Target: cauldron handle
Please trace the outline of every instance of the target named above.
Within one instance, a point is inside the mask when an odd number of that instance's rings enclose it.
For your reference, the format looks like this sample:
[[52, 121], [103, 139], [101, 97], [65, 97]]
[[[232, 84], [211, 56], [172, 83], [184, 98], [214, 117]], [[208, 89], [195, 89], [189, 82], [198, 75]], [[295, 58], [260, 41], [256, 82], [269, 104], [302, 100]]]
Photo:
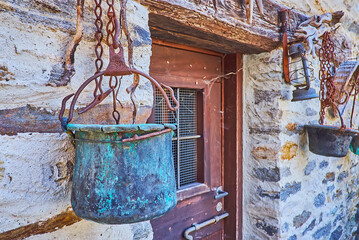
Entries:
[[[136, 73], [146, 78], [152, 82], [160, 91], [162, 95], [163, 95], [167, 105], [171, 111], [175, 111], [177, 110], [179, 106], [179, 102], [177, 100], [174, 95], [173, 89], [170, 87], [164, 84], [160, 84], [153, 78], [147, 74], [136, 69], [131, 69], [132, 74], [133, 73]], [[163, 90], [162, 86], [169, 90], [170, 94], [172, 99], [175, 104], [175, 107], [172, 106], [165, 91]]]
[[[73, 118], [73, 114], [75, 105], [80, 94], [88, 84], [92, 83], [91, 82], [104, 74], [104, 72], [99, 72], [85, 81], [79, 88], [76, 92], [75, 94], [71, 94], [67, 96], [63, 99], [61, 109], [59, 115], [59, 119], [61, 123], [62, 129], [66, 131], [66, 125], [71, 122]], [[175, 111], [179, 108], [179, 103], [175, 97], [174, 92], [172, 88], [164, 84], [160, 84], [153, 78], [147, 74], [140, 71], [136, 69], [131, 69], [131, 73], [126, 75], [129, 75], [135, 73], [136, 73], [148, 79], [149, 80], [159, 89], [165, 100], [167, 105], [171, 111]], [[73, 97], [70, 107], [68, 118], [64, 117], [63, 117], [65, 110], [67, 101]], [[162, 86], [168, 90], [169, 90], [172, 99], [175, 104], [174, 108], [173, 106], [172, 106], [166, 93], [163, 89]], [[109, 95], [106, 92], [100, 95], [101, 101]], [[93, 107], [97, 104], [93, 104], [95, 105], [91, 107]], [[103, 95], [104, 98], [102, 98], [102, 95]]]
[[[103, 75], [104, 72], [99, 72], [88, 79], [82, 84], [76, 92], [75, 94], [71, 94], [67, 96], [63, 99], [61, 109], [59, 115], [59, 119], [61, 123], [63, 129], [71, 121], [73, 117], [74, 108], [77, 100], [80, 94], [88, 84], [102, 75]], [[67, 101], [71, 98], [72, 96], [73, 98], [70, 107], [68, 118], [64, 117], [63, 117], [65, 110]]]

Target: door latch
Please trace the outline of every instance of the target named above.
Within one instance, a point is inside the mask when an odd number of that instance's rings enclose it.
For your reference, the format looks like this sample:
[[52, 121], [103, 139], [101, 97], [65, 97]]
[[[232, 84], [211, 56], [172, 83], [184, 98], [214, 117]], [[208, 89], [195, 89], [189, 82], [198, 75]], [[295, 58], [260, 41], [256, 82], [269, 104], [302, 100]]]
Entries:
[[228, 192], [224, 191], [222, 188], [222, 186], [218, 187], [217, 187], [215, 196], [213, 197], [217, 200], [220, 199], [228, 195]]
[[185, 230], [183, 234], [184, 238], [188, 240], [193, 240], [193, 236], [190, 235], [190, 233], [191, 233], [212, 224], [216, 223], [225, 218], [229, 216], [229, 214], [227, 213], [223, 213], [223, 214], [216, 216], [201, 223], [194, 224], [190, 227]]

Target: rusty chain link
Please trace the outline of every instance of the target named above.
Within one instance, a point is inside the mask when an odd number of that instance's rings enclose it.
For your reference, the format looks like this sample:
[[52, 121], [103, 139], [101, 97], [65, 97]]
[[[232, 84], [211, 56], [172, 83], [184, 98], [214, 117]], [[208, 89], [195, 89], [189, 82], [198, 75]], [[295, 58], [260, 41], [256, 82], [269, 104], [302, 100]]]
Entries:
[[114, 46], [114, 45], [116, 41], [115, 40], [116, 23], [115, 18], [116, 20], [116, 15], [114, 5], [114, 0], [107, 0], [108, 8], [107, 17], [108, 15], [109, 20], [106, 26], [107, 38], [106, 37], [107, 45], [109, 46], [113, 45], [115, 50], [117, 47]]
[[[99, 73], [102, 70], [103, 66], [103, 59], [102, 61], [103, 49], [102, 43], [103, 37], [103, 31], [102, 10], [101, 3], [102, 5], [102, 0], [93, 0], [95, 1], [95, 5], [94, 12], [96, 18], [95, 23], [96, 30], [95, 34], [95, 38], [97, 41], [95, 48], [96, 59], [95, 62], [96, 71], [95, 74]], [[93, 95], [95, 99], [98, 99], [103, 93], [103, 91], [101, 85], [103, 77], [101, 76], [100, 75], [99, 79], [95, 79], [96, 84]]]
[[113, 100], [113, 110], [112, 115], [115, 120], [116, 124], [119, 124], [120, 120], [120, 114], [118, 110], [117, 109], [117, 95], [116, 88], [118, 87], [119, 83], [118, 77], [116, 76], [111, 76], [109, 82], [109, 86], [112, 92]]
[[325, 32], [323, 36], [322, 46], [319, 51], [320, 69], [319, 73], [320, 85], [320, 89], [319, 98], [321, 102], [321, 107], [319, 115], [320, 115], [319, 124], [322, 125], [324, 124], [325, 114], [325, 109], [328, 107], [332, 107], [333, 111], [337, 111], [340, 118], [341, 124], [341, 130], [346, 128], [343, 121], [342, 115], [339, 110], [337, 101], [335, 100], [336, 87], [334, 83], [335, 68], [334, 63], [334, 59], [335, 55], [334, 50], [334, 44], [330, 36], [330, 32]]
[[103, 45], [102, 47], [103, 34], [102, 29], [103, 31], [102, 11], [102, 7], [101, 6], [102, 0], [94, 0], [96, 5], [94, 11], [94, 13], [96, 17], [95, 24], [96, 28], [95, 37], [97, 41], [97, 43], [95, 47], [96, 58], [95, 63], [96, 69], [96, 73], [100, 72], [102, 70], [103, 64], [102, 56], [103, 54]]
[[[109, 20], [106, 27], [107, 37], [107, 44], [110, 48], [111, 44], [114, 50], [115, 49], [119, 48], [118, 40], [119, 32], [119, 28], [120, 28], [118, 20], [116, 17], [116, 15], [114, 7], [114, 0], [107, 0], [108, 8], [107, 17], [108, 15]], [[116, 124], [119, 124], [120, 120], [120, 114], [118, 110], [117, 111], [117, 106], [119, 87], [120, 84], [117, 76], [111, 76], [109, 82], [109, 86], [112, 91], [113, 101], [113, 110], [112, 115], [115, 120]], [[116, 91], [117, 86], [118, 90]]]
[[354, 127], [353, 126], [353, 120], [354, 112], [356, 101], [356, 99], [358, 92], [359, 89], [357, 84], [356, 83], [354, 90], [354, 95], [352, 108], [350, 120], [350, 128]]

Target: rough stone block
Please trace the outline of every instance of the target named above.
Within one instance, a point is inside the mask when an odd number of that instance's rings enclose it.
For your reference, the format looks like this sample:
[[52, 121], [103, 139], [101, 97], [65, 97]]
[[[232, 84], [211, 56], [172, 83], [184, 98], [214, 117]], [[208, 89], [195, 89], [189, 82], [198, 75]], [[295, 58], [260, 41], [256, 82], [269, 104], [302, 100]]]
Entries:
[[325, 168], [329, 165], [328, 161], [322, 160], [324, 161], [320, 162], [319, 167], [320, 169], [324, 169]]
[[297, 240], [297, 236], [295, 235], [293, 235], [289, 237], [288, 240]]
[[337, 189], [335, 193], [332, 195], [332, 199], [333, 201], [339, 199], [340, 196], [342, 196], [343, 192], [342, 190]]
[[333, 222], [333, 227], [335, 227], [339, 221], [343, 220], [343, 213], [341, 213], [337, 215]]
[[323, 237], [329, 236], [332, 226], [331, 223], [328, 224], [318, 230], [312, 235], [314, 239], [319, 239]]
[[295, 143], [290, 141], [287, 141], [283, 147], [282, 146], [281, 153], [281, 159], [284, 160], [290, 160], [296, 156], [297, 154], [298, 144]]
[[263, 198], [266, 197], [270, 198], [271, 199], [279, 199], [280, 197], [280, 191], [270, 191], [262, 189], [259, 185], [257, 188], [257, 192], [259, 196]]
[[314, 160], [313, 160], [309, 162], [306, 166], [304, 170], [305, 175], [310, 175], [311, 172], [315, 169], [316, 165], [316, 161]]
[[142, 45], [151, 45], [152, 43], [151, 34], [149, 31], [138, 25], [136, 25], [133, 27], [135, 34], [138, 36], [134, 38], [134, 47], [138, 47]]
[[3, 212], [0, 216], [0, 232], [4, 231], [43, 219], [46, 219], [62, 211], [70, 205], [70, 201], [69, 197], [72, 162], [74, 158], [74, 149], [66, 134], [49, 134], [32, 133], [28, 134], [20, 134], [16, 136], [0, 136], [0, 158], [4, 162], [5, 174], [9, 179], [4, 178], [1, 182], [3, 188], [0, 188], [0, 194], [2, 197], [2, 208]]
[[301, 214], [294, 217], [293, 220], [293, 224], [295, 228], [299, 228], [300, 227], [310, 218], [311, 214], [311, 212], [310, 211], [306, 211], [304, 210]]
[[3, 65], [0, 65], [0, 81], [8, 81], [13, 80], [15, 79], [14, 75], [15, 74], [9, 71], [7, 66]]
[[255, 100], [255, 104], [258, 104], [262, 102], [267, 103], [271, 103], [276, 100], [277, 100], [280, 95], [281, 97], [281, 91], [277, 90], [278, 91], [266, 90], [254, 89]]
[[322, 182], [323, 184], [327, 184], [329, 182], [333, 182], [335, 179], [335, 174], [334, 172], [330, 172], [326, 174], [325, 178]]
[[333, 185], [331, 185], [327, 187], [327, 193], [328, 193], [332, 192], [335, 188], [335, 186]]
[[291, 196], [289, 195], [293, 195], [300, 191], [301, 191], [301, 182], [293, 182], [292, 184], [288, 183], [281, 189], [280, 196], [281, 201], [285, 201]]
[[278, 135], [281, 131], [278, 126], [263, 126], [259, 127], [249, 127], [249, 133], [252, 134], [259, 134], [274, 135], [274, 136]]
[[268, 224], [266, 221], [262, 220], [258, 220], [256, 224], [255, 225], [257, 228], [263, 230], [267, 235], [272, 236], [276, 235], [278, 232], [278, 228], [275, 226]]
[[319, 113], [312, 108], [309, 107], [305, 109], [307, 110], [305, 112], [307, 117], [308, 116], [314, 116], [318, 114]]
[[275, 148], [268, 146], [258, 146], [260, 147], [255, 147], [251, 152], [254, 158], [258, 160], [276, 160], [278, 156], [278, 152]]
[[312, 231], [316, 225], [316, 219], [313, 219], [306, 229], [303, 231], [302, 236], [303, 236], [308, 232]]
[[329, 240], [339, 240], [342, 235], [343, 231], [343, 230], [342, 226], [339, 226], [331, 233], [330, 238]]
[[314, 198], [314, 205], [317, 209], [318, 208], [324, 205], [325, 203], [325, 195], [323, 192], [319, 194]]
[[347, 174], [349, 173], [345, 171], [343, 172], [342, 172], [338, 175], [337, 180], [338, 183], [342, 182], [342, 181], [350, 175]]
[[278, 167], [274, 167], [276, 168], [258, 168], [254, 169], [255, 177], [262, 181], [277, 182], [280, 180], [280, 172]]
[[298, 127], [297, 123], [289, 123], [286, 125], [286, 129], [289, 131], [296, 131]]

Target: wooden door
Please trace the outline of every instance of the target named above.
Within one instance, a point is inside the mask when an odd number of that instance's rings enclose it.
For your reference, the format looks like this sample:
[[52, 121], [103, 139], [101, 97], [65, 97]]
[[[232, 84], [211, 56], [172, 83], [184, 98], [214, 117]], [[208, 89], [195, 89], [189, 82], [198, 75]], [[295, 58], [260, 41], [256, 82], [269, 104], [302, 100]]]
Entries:
[[[155, 99], [154, 112], [151, 118], [153, 122], [179, 122], [179, 130], [173, 141], [178, 201], [177, 207], [163, 216], [151, 221], [154, 233], [154, 239], [167, 240], [186, 239], [183, 237], [186, 229], [191, 233], [187, 234], [194, 237], [192, 239], [212, 239], [218, 240], [224, 238], [224, 220], [218, 220], [227, 216], [223, 206], [226, 193], [222, 189], [222, 122], [223, 109], [222, 104], [222, 66], [223, 56], [217, 53], [170, 44], [165, 45], [153, 43], [152, 48], [152, 53], [150, 69], [150, 75], [159, 81], [174, 88], [175, 92], [180, 103], [179, 112], [172, 113], [163, 108], [161, 97], [156, 94]], [[204, 222], [209, 222], [216, 218], [218, 222], [210, 224], [198, 230], [192, 231], [188, 229], [198, 223], [197, 228]]]

